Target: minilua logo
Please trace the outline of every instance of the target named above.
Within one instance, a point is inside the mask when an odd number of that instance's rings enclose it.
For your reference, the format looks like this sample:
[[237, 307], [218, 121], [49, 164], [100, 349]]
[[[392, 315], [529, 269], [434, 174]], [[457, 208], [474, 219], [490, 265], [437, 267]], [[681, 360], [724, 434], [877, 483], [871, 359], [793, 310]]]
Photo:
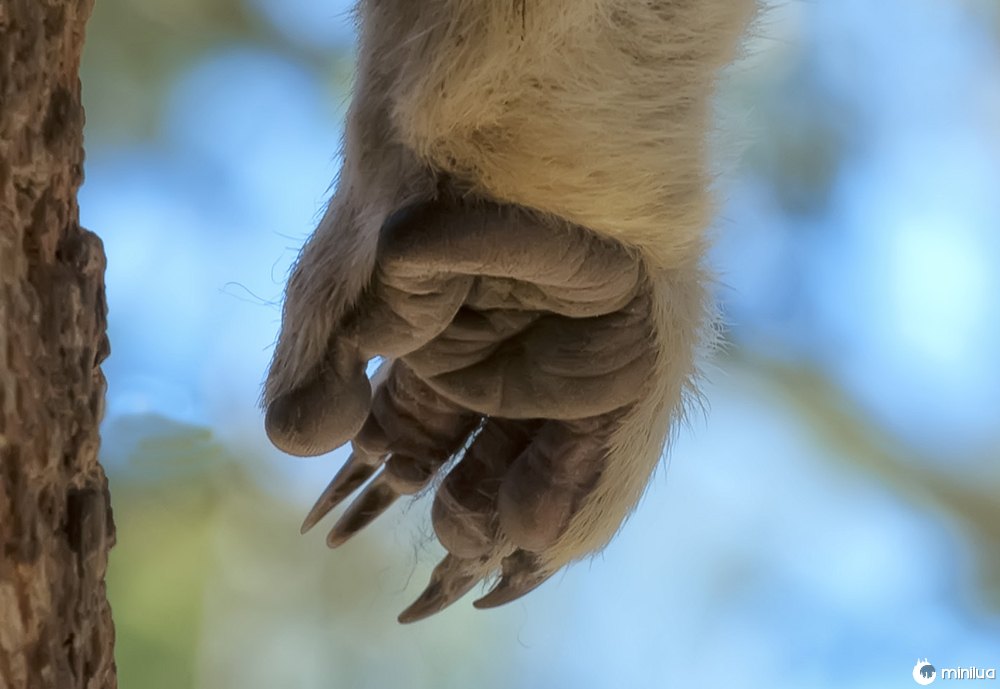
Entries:
[[914, 681], [921, 686], [925, 686], [934, 682], [936, 678], [936, 669], [926, 659], [918, 660], [913, 669], [912, 674]]
[[943, 680], [963, 679], [968, 680], [996, 680], [996, 668], [979, 668], [974, 666], [968, 667], [943, 668], [937, 669], [926, 659], [916, 661], [912, 671], [913, 680], [919, 685], [924, 686], [932, 684], [938, 679]]

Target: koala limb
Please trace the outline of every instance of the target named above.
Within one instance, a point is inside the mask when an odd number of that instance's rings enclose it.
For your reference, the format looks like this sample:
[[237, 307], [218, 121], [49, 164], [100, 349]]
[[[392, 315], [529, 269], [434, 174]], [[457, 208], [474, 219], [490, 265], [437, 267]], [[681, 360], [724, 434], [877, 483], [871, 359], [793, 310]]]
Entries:
[[[264, 390], [265, 426], [272, 443], [291, 454], [318, 455], [351, 440], [353, 454], [307, 516], [304, 531], [360, 489], [327, 538], [331, 546], [342, 544], [402, 496], [414, 494], [451, 466], [436, 492], [431, 520], [448, 554], [435, 569], [428, 586], [399, 621], [415, 621], [444, 608], [487, 577], [500, 576], [476, 607], [498, 606], [529, 592], [566, 564], [605, 546], [637, 503], [694, 388], [697, 350], [709, 338], [711, 310], [701, 263], [710, 208], [705, 148], [715, 72], [730, 59], [754, 7], [754, 0], [552, 0], [542, 3], [499, 3], [482, 0], [362, 0], [358, 78], [346, 128], [343, 170], [327, 214], [305, 247], [288, 282], [281, 333]], [[365, 375], [365, 363], [376, 355], [388, 359], [372, 382]]]

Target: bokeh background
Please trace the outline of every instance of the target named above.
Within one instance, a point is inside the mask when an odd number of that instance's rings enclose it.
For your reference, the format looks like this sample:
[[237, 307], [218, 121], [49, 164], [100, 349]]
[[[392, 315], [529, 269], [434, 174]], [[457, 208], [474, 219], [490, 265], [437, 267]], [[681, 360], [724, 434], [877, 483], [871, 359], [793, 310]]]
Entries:
[[106, 241], [112, 354], [105, 367], [110, 386], [103, 450], [119, 533], [108, 576], [124, 689], [520, 687], [907, 687], [918, 656], [940, 666], [1000, 667], [1000, 6], [995, 0], [788, 0], [768, 9], [722, 87], [715, 143], [721, 206], [713, 256], [729, 345], [707, 366], [709, 413], [689, 424], [620, 537], [593, 561], [576, 565], [522, 601], [490, 613], [474, 612], [468, 598], [428, 622], [401, 628], [394, 616], [418, 594], [439, 554], [428, 525], [428, 500], [400, 507], [335, 553], [324, 546], [322, 528], [300, 538], [299, 521], [345, 456], [303, 460], [280, 455], [266, 442], [256, 401], [279, 323], [283, 278], [329, 195], [353, 65], [353, 27], [347, 3], [339, 0], [99, 0], [89, 28], [83, 75], [88, 120], [86, 182], [81, 194], [82, 220]]

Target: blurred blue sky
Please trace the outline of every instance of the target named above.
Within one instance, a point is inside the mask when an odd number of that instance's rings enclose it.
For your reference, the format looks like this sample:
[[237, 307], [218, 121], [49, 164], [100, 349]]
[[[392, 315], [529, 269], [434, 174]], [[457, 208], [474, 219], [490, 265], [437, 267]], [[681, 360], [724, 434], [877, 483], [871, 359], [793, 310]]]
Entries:
[[[723, 173], [719, 186], [723, 205], [712, 262], [718, 273], [733, 360], [709, 366], [711, 413], [678, 441], [670, 462], [619, 539], [591, 565], [581, 564], [521, 603], [491, 614], [448, 613], [425, 630], [452, 624], [509, 624], [517, 636], [496, 638], [512, 660], [506, 678], [514, 686], [661, 686], [696, 687], [904, 687], [917, 655], [948, 665], [1000, 665], [998, 613], [976, 598], [976, 548], [953, 517], [881, 482], [840, 447], [822, 439], [754, 361], [809, 367], [834, 384], [857, 414], [901, 446], [911, 467], [1000, 486], [1000, 193], [1000, 14], [996, 4], [943, 0], [819, 0], [783, 3], [763, 16], [743, 62], [730, 73], [721, 106], [741, 127], [746, 159]], [[138, 142], [102, 134], [89, 149], [80, 214], [106, 241], [112, 355], [105, 365], [110, 389], [104, 453], [112, 468], [129, 436], [115, 433], [116, 421], [146, 412], [209, 428], [225, 445], [259, 458], [267, 488], [306, 508], [342, 459], [290, 460], [269, 448], [256, 401], [277, 330], [284, 276], [322, 209], [335, 175], [345, 96], [330, 88], [330, 75], [303, 54], [348, 46], [354, 33], [345, 2], [251, 0], [248, 6], [302, 53], [265, 41], [221, 42], [194, 59], [167, 86], [156, 134]], [[242, 642], [264, 653], [271, 636], [248, 625]], [[421, 632], [391, 631], [392, 643], [414, 644]], [[210, 653], [203, 661], [203, 679], [218, 676]], [[403, 587], [407, 572], [396, 570], [391, 587]], [[205, 635], [215, 627], [225, 622], [206, 616]], [[415, 581], [398, 603], [420, 590]]]

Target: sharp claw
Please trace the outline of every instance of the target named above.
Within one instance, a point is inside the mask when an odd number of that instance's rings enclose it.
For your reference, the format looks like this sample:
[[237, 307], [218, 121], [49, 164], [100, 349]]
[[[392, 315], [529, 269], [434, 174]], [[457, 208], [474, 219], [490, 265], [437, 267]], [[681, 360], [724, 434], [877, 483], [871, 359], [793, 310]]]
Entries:
[[341, 468], [318, 499], [306, 517], [299, 532], [305, 534], [310, 529], [366, 481], [371, 477], [377, 467], [356, 452], [351, 454], [347, 461]]
[[501, 578], [489, 593], [474, 602], [474, 607], [478, 609], [487, 609], [497, 607], [518, 599], [536, 588], [553, 575], [541, 570], [534, 555], [522, 550], [518, 550], [503, 560]]
[[327, 536], [327, 545], [332, 548], [341, 545], [356, 533], [369, 524], [390, 507], [400, 494], [388, 484], [383, 473], [380, 473], [363, 491], [352, 503], [336, 523]]
[[434, 568], [428, 585], [416, 600], [399, 615], [398, 621], [403, 624], [419, 621], [439, 612], [459, 599], [484, 577], [484, 573], [479, 567], [479, 561], [458, 558], [449, 554]]

